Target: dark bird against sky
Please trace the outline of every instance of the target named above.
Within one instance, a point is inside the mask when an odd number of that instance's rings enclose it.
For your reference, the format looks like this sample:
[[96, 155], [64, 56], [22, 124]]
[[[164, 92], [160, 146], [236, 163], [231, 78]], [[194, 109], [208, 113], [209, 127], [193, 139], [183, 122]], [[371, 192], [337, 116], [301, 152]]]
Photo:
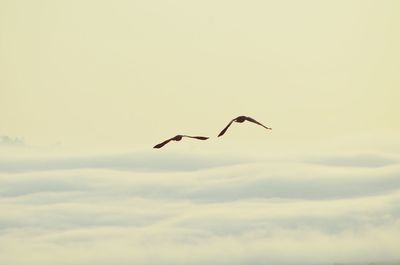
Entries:
[[247, 120], [248, 121], [252, 122], [261, 126], [267, 129], [272, 130], [272, 128], [267, 127], [262, 124], [259, 122], [250, 117], [244, 116], [240, 116], [230, 121], [230, 123], [219, 133], [218, 137], [222, 136], [227, 130], [231, 125], [234, 122], [242, 123]]
[[178, 141], [182, 140], [183, 137], [192, 138], [200, 140], [206, 140], [210, 137], [196, 136], [181, 135], [177, 135], [156, 145], [152, 148], [160, 148], [167, 144], [168, 142], [173, 141]]

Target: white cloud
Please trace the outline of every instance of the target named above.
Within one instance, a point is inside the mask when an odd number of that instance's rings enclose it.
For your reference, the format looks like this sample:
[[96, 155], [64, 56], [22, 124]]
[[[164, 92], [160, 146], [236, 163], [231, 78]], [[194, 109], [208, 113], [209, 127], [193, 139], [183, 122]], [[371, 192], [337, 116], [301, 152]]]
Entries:
[[[208, 156], [165, 153], [154, 153], [121, 155], [42, 158], [27, 157], [21, 160], [10, 158], [6, 161], [16, 161], [11, 171], [4, 159], [0, 162], [0, 252], [3, 262], [10, 264], [69, 264], [155, 264], [313, 264], [395, 262], [400, 260], [398, 248], [400, 244], [400, 165], [394, 156], [389, 156], [392, 162], [374, 167], [359, 166], [357, 155], [356, 163], [310, 163], [309, 157], [272, 157], [252, 159], [225, 158], [218, 155]], [[320, 156], [318, 161], [332, 157], [344, 160], [355, 156], [336, 154], [332, 156]], [[143, 166], [138, 161], [147, 161], [148, 165]], [[384, 153], [376, 157], [387, 157]]]
[[391, 158], [379, 155], [367, 154], [361, 154], [363, 155], [357, 154], [359, 155], [333, 156], [326, 156], [310, 159], [309, 161], [317, 164], [326, 165], [338, 166], [361, 167], [370, 167], [368, 168], [379, 167], [399, 163], [398, 159]]
[[200, 154], [195, 155], [175, 153], [167, 153], [149, 152], [142, 152], [106, 155], [64, 156], [48, 157], [48, 156], [17, 158], [9, 158], [3, 157], [0, 161], [0, 172], [22, 172], [37, 171], [60, 170], [93, 169], [133, 170], [136, 171], [185, 171], [198, 170], [208, 168], [224, 166], [243, 162], [241, 159], [232, 157], [218, 157], [211, 155], [207, 156]]
[[0, 147], [3, 146], [9, 147], [18, 146], [25, 146], [25, 145], [24, 141], [17, 137], [13, 138], [9, 136], [5, 135], [1, 135], [3, 136], [0, 136]]

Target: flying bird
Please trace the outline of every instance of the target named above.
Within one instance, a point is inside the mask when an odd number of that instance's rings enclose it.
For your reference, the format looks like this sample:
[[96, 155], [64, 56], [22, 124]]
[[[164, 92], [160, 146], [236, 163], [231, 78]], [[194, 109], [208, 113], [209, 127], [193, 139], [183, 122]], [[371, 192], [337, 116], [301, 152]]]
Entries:
[[200, 140], [206, 140], [210, 137], [196, 136], [181, 135], [177, 135], [173, 137], [158, 144], [153, 147], [154, 148], [160, 148], [162, 147], [171, 141], [181, 141], [183, 137], [192, 138]]
[[227, 130], [231, 125], [234, 122], [243, 123], [245, 121], [249, 121], [259, 125], [267, 129], [272, 130], [272, 128], [267, 127], [262, 124], [259, 122], [250, 117], [244, 116], [240, 116], [236, 118], [229, 122], [229, 124], [219, 133], [218, 137], [222, 136]]

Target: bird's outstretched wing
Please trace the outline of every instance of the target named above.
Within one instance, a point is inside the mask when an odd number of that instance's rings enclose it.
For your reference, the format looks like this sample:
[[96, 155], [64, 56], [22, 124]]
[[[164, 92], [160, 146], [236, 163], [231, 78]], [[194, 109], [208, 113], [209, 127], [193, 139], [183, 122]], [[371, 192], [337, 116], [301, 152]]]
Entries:
[[179, 135], [175, 136], [167, 140], [166, 140], [163, 142], [154, 146], [153, 148], [160, 148], [167, 144], [169, 142], [173, 140], [178, 141], [180, 141], [182, 137], [194, 138], [197, 139], [201, 140], [205, 140], [209, 139], [209, 137], [197, 136], [182, 135]]
[[250, 117], [246, 117], [246, 120], [257, 124], [267, 129], [273, 130], [272, 129], [272, 128], [267, 127], [254, 119]]
[[201, 140], [205, 140], [209, 139], [209, 137], [197, 136], [193, 136], [183, 135], [184, 137], [193, 138]]
[[175, 137], [171, 138], [162, 142], [163, 143], [160, 143], [154, 146], [153, 148], [161, 148], [162, 147], [172, 140], [172, 139]]
[[233, 122], [235, 119], [233, 119], [233, 120], [229, 122], [229, 123], [218, 135], [218, 137], [222, 136], [227, 130]]

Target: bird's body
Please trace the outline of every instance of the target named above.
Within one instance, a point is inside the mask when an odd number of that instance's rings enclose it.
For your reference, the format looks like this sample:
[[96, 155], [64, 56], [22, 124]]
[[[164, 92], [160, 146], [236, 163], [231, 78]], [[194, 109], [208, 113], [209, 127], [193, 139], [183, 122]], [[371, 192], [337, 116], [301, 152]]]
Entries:
[[197, 139], [200, 140], [206, 140], [210, 137], [196, 136], [181, 135], [177, 135], [173, 137], [164, 141], [163, 142], [156, 145], [152, 148], [160, 148], [162, 147], [171, 141], [181, 141], [184, 137]]
[[235, 117], [234, 121], [239, 123], [243, 123], [246, 119], [248, 117], [244, 116], [240, 116], [236, 118]]
[[272, 130], [272, 128], [267, 127], [262, 124], [254, 119], [250, 117], [244, 116], [239, 116], [230, 121], [228, 125], [219, 133], [218, 137], [222, 136], [227, 130], [231, 125], [233, 122], [242, 123], [245, 121], [249, 121], [259, 125], [265, 128], [266, 129]]

